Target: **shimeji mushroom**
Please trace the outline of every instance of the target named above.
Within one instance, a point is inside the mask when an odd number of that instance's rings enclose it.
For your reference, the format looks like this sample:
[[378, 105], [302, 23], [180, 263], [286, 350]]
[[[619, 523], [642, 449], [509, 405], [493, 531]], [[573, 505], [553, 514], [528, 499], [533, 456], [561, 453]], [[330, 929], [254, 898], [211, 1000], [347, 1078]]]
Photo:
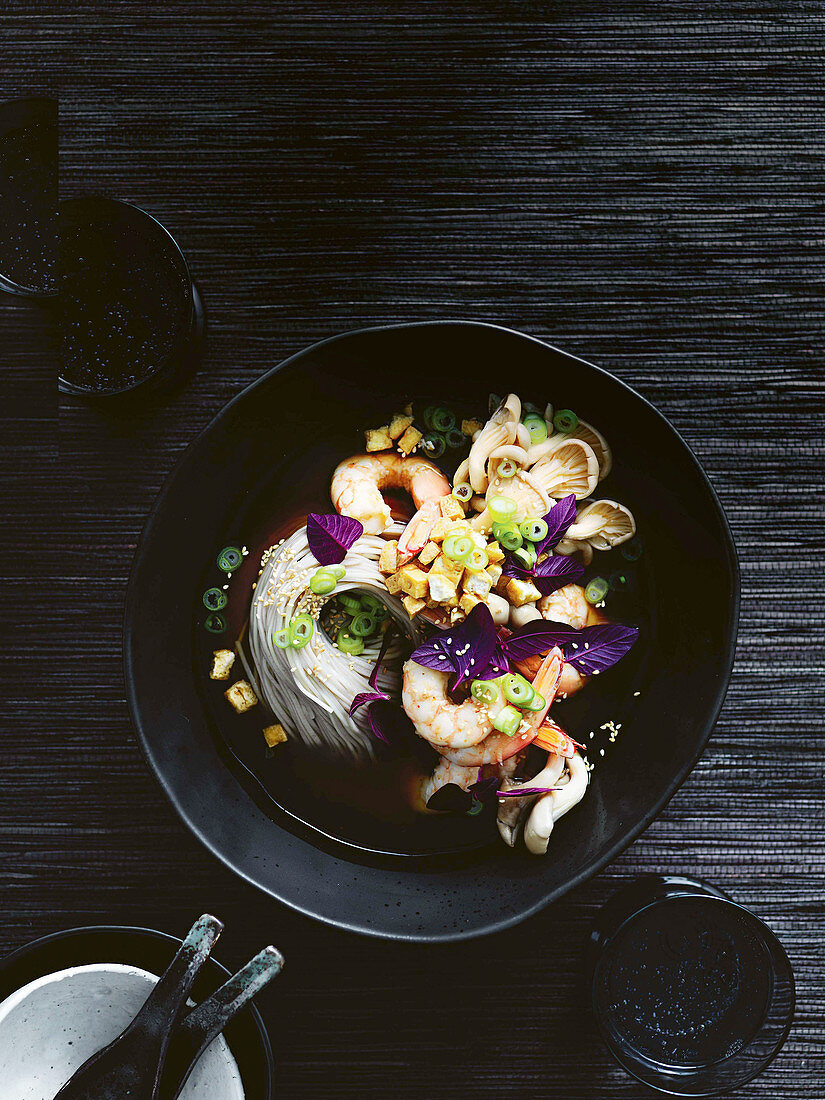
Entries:
[[609, 446], [603, 435], [595, 428], [587, 422], [579, 420], [577, 427], [568, 435], [570, 439], [580, 439], [590, 446], [594, 452], [599, 464], [599, 481], [604, 480], [612, 469], [612, 454]]
[[566, 556], [571, 556], [577, 554], [582, 564], [587, 568], [591, 563], [593, 558], [594, 552], [593, 548], [589, 542], [576, 540], [564, 537], [557, 545], [554, 549], [554, 553]]
[[604, 499], [588, 503], [578, 511], [576, 522], [567, 530], [566, 539], [577, 541], [588, 541], [595, 549], [609, 550], [632, 538], [636, 531], [636, 524], [632, 514], [624, 505], [612, 500]]
[[488, 485], [487, 463], [491, 453], [501, 446], [512, 445], [516, 441], [521, 412], [521, 402], [517, 395], [511, 393], [498, 407], [474, 441], [470, 451], [468, 469], [470, 484], [476, 493], [483, 493]]
[[[522, 796], [514, 795], [500, 799], [497, 814], [497, 827], [502, 838], [508, 846], [514, 847], [517, 842], [525, 821], [537, 799], [543, 796], [526, 794]], [[564, 757], [548, 752], [546, 766], [530, 780], [517, 782], [505, 777], [500, 782], [500, 789], [507, 792], [516, 791], [520, 787], [527, 789], [554, 787], [566, 769]]]
[[566, 784], [563, 777], [559, 780], [560, 788], [552, 793], [541, 795], [531, 810], [524, 826], [524, 842], [527, 849], [531, 854], [542, 855], [546, 853], [550, 836], [556, 821], [581, 801], [586, 791], [588, 783], [588, 774], [583, 759], [577, 754], [566, 761], [568, 778]]
[[551, 497], [559, 499], [573, 493], [577, 499], [587, 498], [594, 490], [599, 480], [599, 463], [593, 450], [588, 444], [581, 440], [568, 439], [531, 467], [529, 473], [536, 484]]

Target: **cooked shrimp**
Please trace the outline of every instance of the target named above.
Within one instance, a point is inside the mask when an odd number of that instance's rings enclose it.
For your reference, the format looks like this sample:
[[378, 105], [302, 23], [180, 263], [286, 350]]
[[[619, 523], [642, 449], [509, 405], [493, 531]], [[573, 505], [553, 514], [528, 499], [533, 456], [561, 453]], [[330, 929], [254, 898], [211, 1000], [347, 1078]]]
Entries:
[[424, 547], [428, 541], [434, 525], [440, 514], [438, 506], [435, 502], [429, 501], [424, 503], [408, 522], [398, 542], [397, 549], [399, 564], [403, 564], [416, 556]]
[[425, 667], [412, 661], [407, 661], [403, 670], [402, 702], [405, 711], [414, 724], [417, 733], [440, 751], [448, 748], [465, 749], [485, 740], [493, 730], [493, 721], [500, 708], [489, 708], [470, 697], [462, 703], [453, 703], [448, 696], [449, 674]]
[[455, 764], [444, 757], [440, 757], [431, 775], [420, 776], [414, 792], [414, 802], [415, 808], [421, 811], [426, 810], [428, 801], [434, 793], [447, 784], [454, 784], [466, 791], [479, 779], [479, 772], [478, 768], [463, 767]]
[[[536, 606], [544, 619], [564, 623], [577, 629], [582, 629], [586, 626], [605, 621], [604, 616], [585, 599], [583, 586], [570, 584], [539, 600]], [[572, 665], [565, 661], [558, 687], [558, 694], [562, 699], [573, 695], [587, 684], [589, 677], [582, 674]], [[538, 654], [516, 663], [517, 670], [528, 679], [533, 678], [543, 658]]]
[[476, 493], [483, 493], [487, 488], [489, 480], [487, 472], [487, 462], [491, 453], [501, 446], [513, 444], [517, 437], [517, 430], [521, 414], [521, 403], [516, 394], [510, 394], [498, 407], [474, 441], [469, 456], [469, 479], [472, 487]]
[[391, 511], [380, 491], [385, 488], [397, 488], [409, 492], [417, 509], [429, 502], [436, 502], [450, 492], [450, 485], [447, 479], [435, 464], [420, 456], [402, 456], [393, 452], [354, 455], [340, 463], [333, 473], [330, 492], [334, 506], [339, 513], [356, 519], [363, 523], [366, 534], [380, 534], [391, 524]]
[[[499, 832], [507, 845], [514, 847], [524, 821], [530, 809], [541, 795], [512, 796], [500, 800], [497, 813], [497, 823]], [[510, 778], [502, 779], [500, 789], [504, 791], [513, 791], [521, 787], [530, 788], [555, 786], [565, 770], [565, 758], [548, 751], [545, 767], [531, 779], [525, 781], [517, 782]]]
[[524, 839], [526, 848], [534, 855], [546, 854], [549, 838], [556, 821], [581, 801], [586, 791], [588, 783], [588, 773], [582, 758], [577, 754], [567, 761], [567, 780], [563, 777], [559, 781], [560, 789], [539, 797], [524, 825]]

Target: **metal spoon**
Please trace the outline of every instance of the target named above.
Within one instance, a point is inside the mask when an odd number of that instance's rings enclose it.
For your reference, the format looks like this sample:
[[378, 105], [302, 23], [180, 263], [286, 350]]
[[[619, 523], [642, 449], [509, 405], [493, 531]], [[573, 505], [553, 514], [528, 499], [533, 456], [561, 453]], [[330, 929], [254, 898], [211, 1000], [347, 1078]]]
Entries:
[[224, 927], [218, 919], [210, 915], [203, 915], [194, 924], [169, 967], [156, 984], [137, 1016], [118, 1038], [86, 1061], [60, 1090], [53, 1100], [144, 1100], [156, 1100], [158, 1085], [166, 1056], [171, 1030], [179, 1016], [196, 975], [209, 954]]
[[172, 1037], [158, 1093], [158, 1100], [177, 1100], [197, 1060], [209, 1044], [219, 1035], [234, 1016], [270, 981], [279, 974], [284, 964], [283, 956], [275, 947], [267, 946], [209, 997], [191, 1011], [182, 1021]]

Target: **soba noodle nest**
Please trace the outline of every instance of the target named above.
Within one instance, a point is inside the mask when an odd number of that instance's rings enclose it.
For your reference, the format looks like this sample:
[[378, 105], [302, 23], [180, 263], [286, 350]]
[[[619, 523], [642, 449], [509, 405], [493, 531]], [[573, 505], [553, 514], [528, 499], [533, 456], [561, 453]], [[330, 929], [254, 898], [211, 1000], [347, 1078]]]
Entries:
[[[238, 650], [248, 677], [258, 695], [290, 733], [308, 745], [372, 757], [375, 743], [364, 706], [351, 718], [347, 710], [357, 694], [373, 690], [368, 682], [379, 654], [380, 643], [366, 644], [362, 655], [352, 656], [340, 651], [326, 634], [318, 619], [329, 597], [313, 594], [308, 583], [319, 565], [308, 546], [305, 526], [283, 542], [265, 553], [251, 606], [248, 633], [248, 653], [239, 642]], [[417, 632], [399, 599], [389, 594], [377, 564], [385, 538], [398, 537], [404, 526], [395, 524], [380, 536], [362, 535], [351, 548], [342, 563], [347, 572], [336, 588], [335, 596], [353, 589], [367, 591], [382, 601], [399, 628], [399, 637], [390, 645], [377, 680], [377, 688], [397, 699], [400, 693], [400, 660], [404, 652], [403, 636], [417, 641]], [[291, 618], [306, 611], [316, 620], [312, 638], [304, 648], [278, 649], [272, 640], [275, 632], [287, 626]]]

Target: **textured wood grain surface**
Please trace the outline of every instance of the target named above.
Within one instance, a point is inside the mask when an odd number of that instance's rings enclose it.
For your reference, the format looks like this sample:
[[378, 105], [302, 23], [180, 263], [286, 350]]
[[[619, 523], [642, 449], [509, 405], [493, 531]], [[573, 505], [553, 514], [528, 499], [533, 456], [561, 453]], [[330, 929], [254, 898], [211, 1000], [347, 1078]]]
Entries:
[[[780, 1058], [740, 1096], [825, 1098], [825, 877], [822, 572], [823, 470], [823, 5], [812, 0], [501, 2], [268, 2], [71, 5], [9, 2], [1, 15], [2, 92], [61, 94], [63, 194], [97, 191], [137, 201], [180, 237], [209, 310], [208, 353], [195, 380], [165, 405], [118, 418], [65, 398], [57, 413], [39, 312], [15, 300], [1, 300], [4, 452], [3, 750], [0, 756], [0, 951], [62, 927], [111, 920], [182, 932], [203, 909], [218, 912], [228, 925], [218, 956], [237, 964], [270, 939], [288, 956], [284, 977], [261, 1000], [280, 1062], [280, 1095], [298, 1100], [331, 1096], [447, 1100], [481, 1097], [641, 1098], [648, 1093], [614, 1066], [595, 1035], [580, 990], [580, 956], [590, 921], [610, 892], [643, 871], [681, 871], [707, 877], [768, 920], [789, 951], [799, 984], [796, 1024]], [[153, 498], [183, 449], [229, 397], [282, 357], [325, 335], [371, 323], [449, 317], [485, 319], [525, 330], [608, 368], [656, 403], [694, 447], [724, 501], [741, 555], [743, 607], [737, 664], [724, 711], [703, 759], [659, 820], [603, 874], [517, 929], [459, 947], [405, 947], [337, 934], [267, 901], [209, 857], [179, 823], [143, 763], [126, 712], [121, 666], [122, 599], [136, 539]]]

